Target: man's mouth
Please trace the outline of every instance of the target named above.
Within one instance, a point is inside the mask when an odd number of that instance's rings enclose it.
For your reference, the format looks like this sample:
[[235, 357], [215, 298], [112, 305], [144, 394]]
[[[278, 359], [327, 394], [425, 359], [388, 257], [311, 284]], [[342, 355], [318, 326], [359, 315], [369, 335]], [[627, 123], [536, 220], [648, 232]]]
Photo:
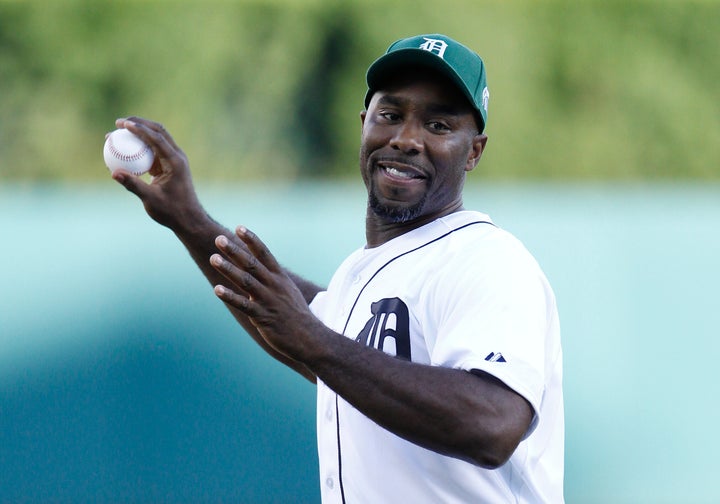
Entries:
[[386, 174], [392, 178], [405, 180], [420, 179], [425, 179], [426, 177], [423, 172], [416, 168], [405, 164], [394, 162], [379, 162], [378, 167]]

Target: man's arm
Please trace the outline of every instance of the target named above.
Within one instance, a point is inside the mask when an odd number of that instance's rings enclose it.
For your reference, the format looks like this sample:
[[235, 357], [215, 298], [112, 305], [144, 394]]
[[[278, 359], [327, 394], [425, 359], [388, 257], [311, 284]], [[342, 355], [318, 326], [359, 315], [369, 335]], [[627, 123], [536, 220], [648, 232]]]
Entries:
[[393, 433], [423, 447], [485, 467], [494, 468], [504, 463], [513, 453], [529, 427], [533, 416], [532, 407], [524, 398], [490, 375], [408, 362], [360, 344], [327, 328], [309, 310], [301, 293], [257, 237], [243, 228], [238, 228], [237, 236], [246, 246], [242, 247], [220, 237], [218, 244], [221, 254], [212, 255], [210, 262], [226, 279], [214, 289], [219, 298], [246, 314], [268, 344], [295, 362], [301, 362], [316, 376], [366, 416]]
[[[218, 251], [214, 241], [219, 235], [234, 241], [239, 248], [244, 246], [237, 236], [213, 220], [205, 211], [199, 201], [194, 188], [187, 158], [162, 125], [140, 118], [134, 117], [127, 119], [121, 119], [116, 122], [117, 127], [126, 128], [146, 142], [155, 153], [155, 161], [150, 171], [153, 178], [150, 184], [125, 171], [117, 171], [112, 174], [114, 179], [140, 198], [149, 216], [158, 223], [172, 230], [183, 244], [209, 282], [214, 285], [221, 281], [222, 277], [209, 263], [210, 256]], [[271, 355], [298, 372], [309, 380], [315, 382], [315, 377], [305, 366], [276, 351], [263, 339], [245, 314], [231, 305], [226, 305], [235, 318], [257, 343]], [[321, 288], [295, 275], [290, 274], [294, 282], [303, 294], [308, 304]]]

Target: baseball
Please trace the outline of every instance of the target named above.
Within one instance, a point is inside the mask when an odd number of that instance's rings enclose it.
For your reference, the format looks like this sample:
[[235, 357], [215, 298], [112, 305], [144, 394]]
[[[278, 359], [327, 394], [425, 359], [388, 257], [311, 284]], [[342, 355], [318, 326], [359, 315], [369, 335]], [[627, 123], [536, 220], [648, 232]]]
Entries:
[[105, 142], [103, 153], [105, 163], [112, 173], [120, 168], [126, 170], [136, 175], [140, 175], [150, 170], [154, 159], [154, 154], [150, 147], [127, 129], [117, 129], [108, 135]]

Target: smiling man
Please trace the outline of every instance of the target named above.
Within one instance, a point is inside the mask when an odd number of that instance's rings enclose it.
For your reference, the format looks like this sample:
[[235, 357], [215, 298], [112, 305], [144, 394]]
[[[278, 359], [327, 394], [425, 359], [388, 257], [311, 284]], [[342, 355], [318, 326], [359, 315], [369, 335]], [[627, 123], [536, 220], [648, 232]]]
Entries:
[[472, 170], [479, 160], [487, 139], [481, 132], [483, 122], [477, 123], [468, 101], [447, 77], [440, 73], [420, 67], [400, 67], [394, 79], [382, 83], [368, 100], [368, 110], [362, 112], [363, 130], [360, 164], [364, 181], [368, 188], [368, 224], [374, 226], [391, 223], [401, 232], [462, 209], [462, 190], [466, 172]]
[[149, 216], [176, 233], [234, 316], [256, 342], [275, 358], [317, 384], [317, 419], [321, 490], [324, 503], [563, 503], [563, 442], [562, 355], [554, 294], [539, 266], [518, 240], [494, 225], [488, 215], [463, 208], [462, 191], [466, 176], [478, 163], [486, 144], [488, 94], [484, 64], [477, 54], [447, 36], [436, 34], [400, 39], [368, 69], [359, 169], [368, 192], [365, 244], [342, 263], [325, 290], [283, 269], [258, 237], [240, 225], [233, 234], [206, 215], [193, 190], [187, 158], [160, 124], [138, 118], [121, 119], [116, 123], [142, 137], [157, 154], [151, 185], [124, 171], [112, 176], [142, 199]]

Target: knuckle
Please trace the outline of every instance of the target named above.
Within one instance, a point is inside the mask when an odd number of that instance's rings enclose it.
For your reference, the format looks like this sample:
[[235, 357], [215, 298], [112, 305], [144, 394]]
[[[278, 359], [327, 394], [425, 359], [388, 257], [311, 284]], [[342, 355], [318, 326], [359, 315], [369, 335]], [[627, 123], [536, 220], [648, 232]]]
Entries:
[[242, 288], [247, 290], [252, 284], [252, 278], [250, 274], [245, 273], [240, 276], [239, 281], [240, 281], [240, 285]]
[[258, 259], [254, 256], [251, 256], [248, 261], [247, 263], [246, 270], [250, 273], [256, 273], [258, 270], [259, 263]]
[[250, 300], [246, 297], [242, 297], [240, 300], [241, 309], [249, 315], [251, 314], [252, 310], [252, 308]]
[[259, 248], [258, 253], [262, 258], [263, 260], [267, 260], [270, 256], [271, 257], [269, 250], [264, 246], [263, 246]]
[[236, 243], [232, 240], [227, 240], [227, 243], [224, 248], [227, 254], [233, 256], [237, 256], [239, 251], [239, 248], [238, 248]]
[[223, 260], [221, 264], [220, 263], [220, 267], [223, 273], [231, 274], [232, 272], [232, 264], [227, 261]]

